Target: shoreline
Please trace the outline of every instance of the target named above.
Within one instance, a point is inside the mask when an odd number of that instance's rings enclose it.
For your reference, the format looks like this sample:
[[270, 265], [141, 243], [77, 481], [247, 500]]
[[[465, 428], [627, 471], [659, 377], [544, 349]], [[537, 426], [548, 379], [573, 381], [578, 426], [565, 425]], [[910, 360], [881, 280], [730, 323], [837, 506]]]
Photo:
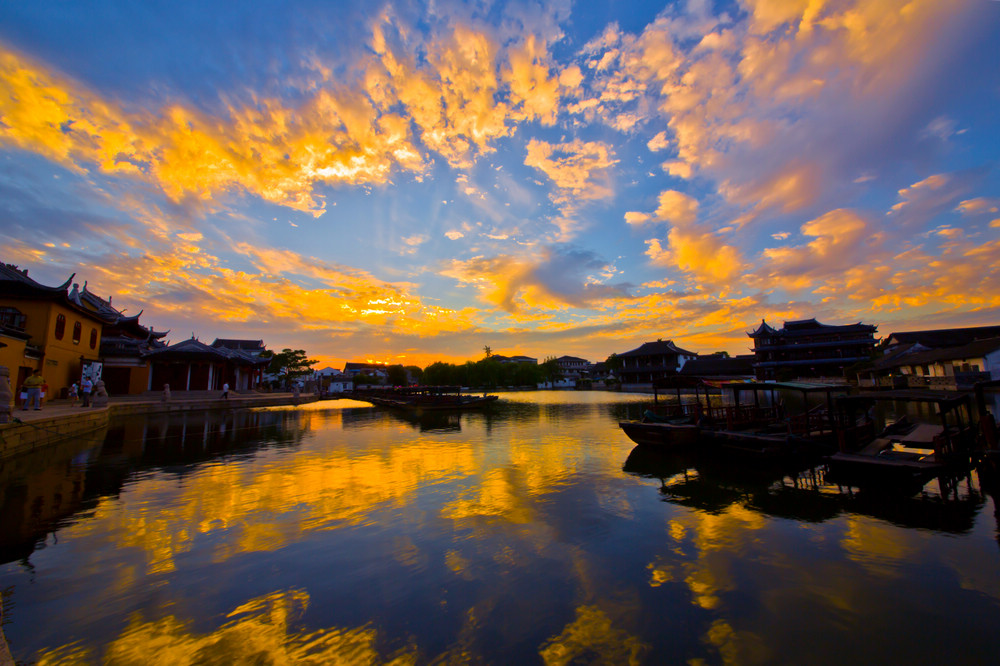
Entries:
[[72, 406], [69, 400], [48, 400], [41, 410], [11, 409], [11, 423], [0, 424], [0, 461], [8, 459], [40, 449], [59, 441], [97, 431], [106, 426], [111, 418], [124, 415], [151, 414], [194, 411], [220, 411], [272, 406], [299, 405], [319, 401], [319, 396], [312, 394], [274, 393], [232, 394], [228, 400], [209, 395], [186, 396], [178, 392], [167, 402], [152, 396], [110, 398], [107, 405], [99, 407]]

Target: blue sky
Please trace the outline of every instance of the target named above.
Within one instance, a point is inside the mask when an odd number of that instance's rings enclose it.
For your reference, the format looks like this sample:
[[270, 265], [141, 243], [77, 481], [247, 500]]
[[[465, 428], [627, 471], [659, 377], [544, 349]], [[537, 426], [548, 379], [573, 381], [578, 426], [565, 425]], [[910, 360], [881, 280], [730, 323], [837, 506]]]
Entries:
[[485, 344], [498, 353], [603, 358], [661, 337], [696, 352], [745, 352], [756, 324], [814, 317], [826, 323], [873, 322], [884, 336], [895, 330], [995, 324], [1000, 320], [1000, 180], [997, 176], [1000, 2], [985, 1], [750, 0], [724, 3], [305, 3], [4, 3], [0, 8], [0, 226], [4, 258], [52, 285], [71, 274], [172, 338], [260, 337], [272, 348], [303, 348], [327, 366], [358, 359], [415, 364], [480, 358]]

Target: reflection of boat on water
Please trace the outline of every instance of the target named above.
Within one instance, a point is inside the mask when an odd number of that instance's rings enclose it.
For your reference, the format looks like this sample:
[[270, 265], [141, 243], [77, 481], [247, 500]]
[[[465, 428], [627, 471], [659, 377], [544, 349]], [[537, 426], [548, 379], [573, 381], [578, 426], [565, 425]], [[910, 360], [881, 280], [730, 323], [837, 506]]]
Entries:
[[789, 474], [795, 475], [801, 472], [802, 466], [734, 466], [716, 456], [699, 454], [697, 449], [664, 449], [637, 445], [630, 453], [623, 467], [623, 471], [631, 475], [659, 479], [661, 484], [659, 492], [663, 501], [713, 512], [718, 512], [735, 503], [749, 504], [756, 493], [766, 493], [768, 488]]
[[355, 392], [354, 397], [359, 400], [366, 401], [376, 405], [394, 408], [423, 411], [439, 410], [474, 409], [485, 407], [497, 401], [500, 396], [492, 395], [475, 395], [463, 393], [461, 387], [453, 386], [419, 386], [417, 387], [400, 387], [388, 389], [377, 389]]
[[742, 467], [725, 464], [716, 457], [694, 456], [689, 452], [637, 446], [630, 452], [622, 470], [631, 475], [659, 480], [658, 499], [668, 503], [718, 513], [736, 504], [775, 518], [822, 523], [846, 514], [870, 517], [901, 526], [957, 534], [969, 533], [973, 528], [976, 516], [985, 504], [984, 490], [977, 490], [972, 478], [942, 479], [939, 496], [927, 491], [921, 483], [911, 492], [900, 492], [898, 485], [836, 488], [821, 466], [793, 465], [782, 468]]
[[678, 449], [669, 450], [640, 446], [636, 445], [629, 454], [623, 466], [623, 472], [643, 477], [664, 479], [671, 477], [686, 470], [692, 462], [690, 456], [686, 451]]
[[839, 399], [838, 406], [842, 423], [858, 423], [855, 417], [858, 412], [866, 412], [879, 402], [894, 401], [905, 404], [932, 404], [938, 416], [938, 423], [915, 423], [905, 416], [889, 424], [877, 434], [871, 434], [874, 426], [872, 421], [853, 427], [844, 427], [839, 434], [839, 452], [827, 457], [831, 479], [857, 484], [878, 483], [921, 483], [944, 473], [970, 470], [975, 436], [969, 393], [905, 389], [864, 393]]
[[440, 410], [434, 410], [424, 413], [414, 410], [395, 409], [385, 413], [405, 422], [422, 432], [461, 432], [461, 414], [454, 411]]

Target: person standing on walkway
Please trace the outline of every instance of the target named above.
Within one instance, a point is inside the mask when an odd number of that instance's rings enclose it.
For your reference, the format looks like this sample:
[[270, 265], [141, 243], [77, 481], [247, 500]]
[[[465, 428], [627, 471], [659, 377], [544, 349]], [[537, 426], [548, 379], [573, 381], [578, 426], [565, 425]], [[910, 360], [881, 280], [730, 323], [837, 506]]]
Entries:
[[83, 400], [82, 407], [90, 407], [91, 393], [93, 389], [93, 383], [89, 376], [84, 376], [81, 383], [82, 399]]
[[39, 370], [34, 370], [32, 375], [25, 380], [24, 386], [27, 390], [27, 401], [23, 409], [28, 409], [28, 405], [33, 405], [35, 411], [41, 410], [41, 396], [42, 386], [46, 383]]
[[68, 396], [71, 401], [71, 407], [76, 407], [79, 397], [79, 385], [74, 381], [69, 389], [69, 396]]
[[228, 383], [224, 383], [222, 389], [222, 393], [221, 398], [224, 399], [228, 399], [229, 389], [229, 385]]

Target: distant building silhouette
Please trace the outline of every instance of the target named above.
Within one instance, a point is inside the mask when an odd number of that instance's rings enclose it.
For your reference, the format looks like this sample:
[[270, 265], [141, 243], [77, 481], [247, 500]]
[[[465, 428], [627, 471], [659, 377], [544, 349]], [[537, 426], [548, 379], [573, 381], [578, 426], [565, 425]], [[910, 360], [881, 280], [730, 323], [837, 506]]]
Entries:
[[754, 340], [754, 370], [756, 378], [762, 380], [773, 380], [781, 377], [798, 378], [843, 377], [845, 368], [856, 363], [869, 360], [874, 350], [876, 326], [859, 323], [848, 325], [824, 325], [815, 319], [784, 322], [782, 329], [774, 329], [763, 320], [758, 328], [747, 335]]

